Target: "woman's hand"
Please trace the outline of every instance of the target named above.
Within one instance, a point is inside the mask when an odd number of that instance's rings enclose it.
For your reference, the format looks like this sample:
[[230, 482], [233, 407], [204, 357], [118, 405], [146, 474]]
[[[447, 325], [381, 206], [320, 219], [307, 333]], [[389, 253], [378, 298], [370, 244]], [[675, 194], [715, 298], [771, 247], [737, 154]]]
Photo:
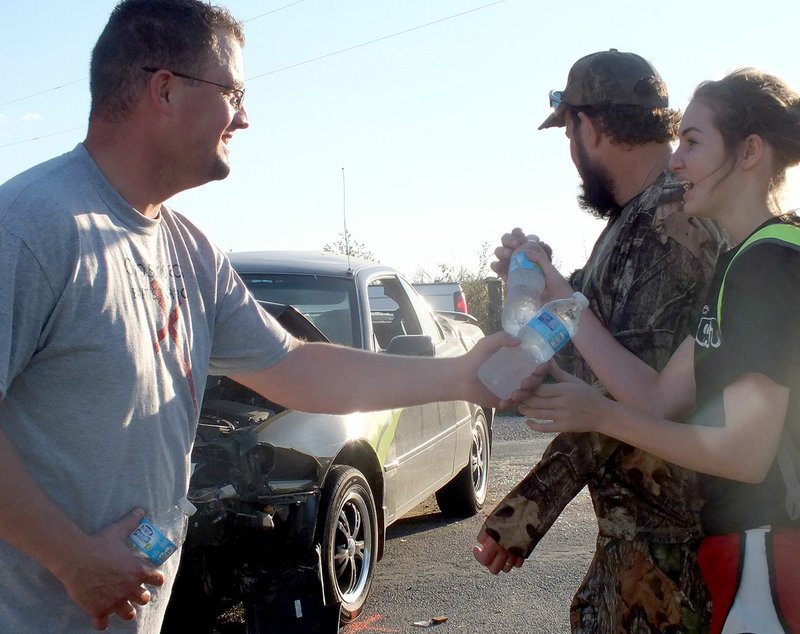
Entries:
[[518, 408], [519, 412], [530, 419], [527, 423], [532, 430], [543, 432], [579, 432], [602, 431], [603, 423], [614, 418], [614, 411], [619, 405], [603, 395], [601, 391], [590, 386], [576, 377], [562, 370], [555, 362], [550, 362], [550, 374], [559, 382], [540, 385]]

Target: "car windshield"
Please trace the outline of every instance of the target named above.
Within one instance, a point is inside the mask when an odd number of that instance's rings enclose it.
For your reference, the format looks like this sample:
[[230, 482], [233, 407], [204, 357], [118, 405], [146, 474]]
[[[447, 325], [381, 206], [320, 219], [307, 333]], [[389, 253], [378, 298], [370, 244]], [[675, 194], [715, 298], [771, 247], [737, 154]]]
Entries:
[[332, 342], [344, 345], [352, 346], [360, 344], [358, 324], [354, 316], [358, 314], [356, 309], [355, 286], [351, 280], [323, 276], [292, 274], [242, 274], [242, 279], [257, 300], [290, 305], [302, 313]]

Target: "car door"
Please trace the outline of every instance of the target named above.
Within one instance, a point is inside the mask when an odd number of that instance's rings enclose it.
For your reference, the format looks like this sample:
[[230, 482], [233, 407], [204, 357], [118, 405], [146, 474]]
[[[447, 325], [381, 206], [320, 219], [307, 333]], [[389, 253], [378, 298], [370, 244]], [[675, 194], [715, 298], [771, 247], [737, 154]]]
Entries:
[[[398, 514], [404, 513], [441, 486], [452, 474], [456, 435], [443, 424], [439, 403], [429, 403], [424, 405], [404, 408], [400, 411], [395, 433], [395, 445], [396, 469], [387, 483], [387, 498], [391, 498]], [[373, 337], [377, 350], [385, 350], [394, 337], [400, 335], [428, 335], [432, 337], [435, 349], [441, 346], [443, 339], [442, 332], [429, 312], [419, 305], [421, 301], [409, 284], [397, 276], [383, 276], [370, 281], [369, 297]]]
[[[461, 469], [469, 459], [469, 452], [471, 445], [471, 433], [472, 411], [470, 405], [464, 401], [438, 401], [440, 423], [439, 446], [442, 472], [446, 464], [450, 464], [450, 472], [444, 476], [453, 475]], [[460, 355], [465, 352], [458, 333], [452, 327], [451, 322], [445, 318], [441, 318], [434, 313], [427, 301], [413, 286], [408, 285], [405, 280], [401, 280], [420, 319], [420, 325], [423, 333], [432, 336], [436, 357], [445, 358]]]

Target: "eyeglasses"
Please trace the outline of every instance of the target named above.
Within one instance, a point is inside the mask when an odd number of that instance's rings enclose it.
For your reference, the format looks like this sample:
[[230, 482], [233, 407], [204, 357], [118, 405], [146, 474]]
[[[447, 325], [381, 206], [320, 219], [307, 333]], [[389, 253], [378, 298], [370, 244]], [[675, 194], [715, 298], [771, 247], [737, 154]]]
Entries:
[[[169, 69], [163, 69], [178, 77], [212, 85], [223, 89], [223, 95], [227, 97], [230, 104], [235, 110], [241, 110], [243, 106], [243, 102], [246, 90], [221, 84], [211, 81], [195, 77]], [[149, 73], [154, 73], [161, 69], [154, 67], [142, 67], [142, 70]]]
[[557, 90], [549, 90], [549, 103], [551, 108], [556, 108], [563, 103], [563, 91]]

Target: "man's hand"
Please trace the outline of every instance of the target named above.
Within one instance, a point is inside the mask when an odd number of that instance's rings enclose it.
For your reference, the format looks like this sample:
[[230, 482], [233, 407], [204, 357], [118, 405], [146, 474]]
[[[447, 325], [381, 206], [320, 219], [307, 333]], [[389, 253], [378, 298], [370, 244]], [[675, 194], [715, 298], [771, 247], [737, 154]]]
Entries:
[[526, 241], [526, 234], [518, 226], [509, 233], [504, 234], [501, 238], [501, 245], [497, 247], [494, 252], [497, 261], [491, 262], [489, 267], [506, 283], [510, 259], [514, 251], [522, 244]]
[[161, 586], [165, 582], [163, 573], [145, 563], [127, 544], [127, 537], [137, 526], [144, 513], [141, 509], [135, 509], [119, 520], [92, 536], [87, 536], [82, 544], [76, 544], [74, 549], [67, 555], [62, 566], [53, 571], [65, 587], [70, 598], [91, 618], [93, 626], [99, 630], [107, 629], [110, 616], [115, 614], [124, 620], [133, 620], [136, 616], [136, 606], [146, 605], [150, 599], [150, 592], [144, 585]]
[[461, 394], [462, 399], [480, 405], [504, 410], [515, 409], [519, 404], [532, 397], [549, 372], [549, 364], [544, 364], [536, 367], [531, 374], [520, 379], [520, 386], [512, 392], [509, 398], [500, 400], [479, 380], [478, 371], [482, 364], [495, 352], [504, 347], [513, 347], [519, 345], [519, 339], [502, 330], [491, 335], [482, 338], [463, 356], [463, 364], [459, 371], [464, 375], [456, 383], [467, 391]]
[[514, 568], [520, 568], [524, 562], [523, 558], [510, 553], [487, 534], [485, 530], [481, 529], [477, 537], [479, 544], [473, 548], [473, 553], [476, 560], [487, 568], [494, 576], [501, 572], [509, 572]]
[[479, 339], [473, 347], [458, 360], [461, 377], [454, 382], [463, 389], [461, 399], [487, 407], [494, 407], [500, 409], [507, 409], [515, 407], [525, 398], [531, 395], [528, 391], [519, 393], [516, 400], [513, 395], [510, 399], [501, 400], [495, 395], [483, 384], [478, 375], [479, 368], [494, 353], [504, 347], [513, 347], [519, 345], [519, 339], [502, 330], [496, 333]]
[[[496, 248], [494, 253], [497, 260], [490, 263], [490, 268], [506, 283], [510, 259], [516, 249], [528, 241], [525, 233], [521, 228], [516, 227], [509, 233], [504, 234], [501, 238], [501, 245]], [[552, 256], [552, 250], [549, 245], [543, 242], [538, 242], [546, 255], [549, 261]]]

